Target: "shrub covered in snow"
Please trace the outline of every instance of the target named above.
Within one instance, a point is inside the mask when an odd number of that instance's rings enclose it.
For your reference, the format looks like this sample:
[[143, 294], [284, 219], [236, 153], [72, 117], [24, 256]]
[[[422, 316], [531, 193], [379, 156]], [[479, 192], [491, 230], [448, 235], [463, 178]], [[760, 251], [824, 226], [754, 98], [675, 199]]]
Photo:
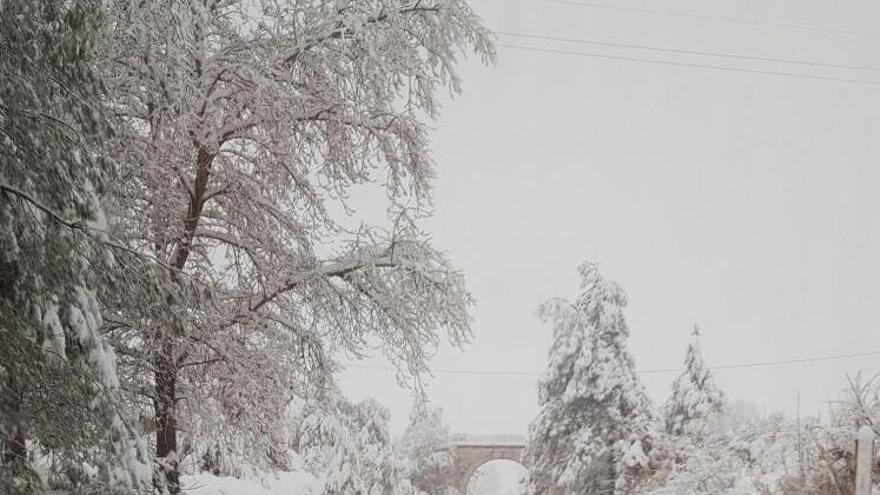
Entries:
[[455, 453], [448, 445], [450, 438], [447, 426], [443, 423], [442, 410], [438, 407], [431, 407], [423, 394], [417, 394], [410, 416], [410, 421], [403, 435], [396, 443], [397, 455], [407, 471], [407, 476], [420, 492], [432, 495], [460, 495], [455, 487], [455, 481], [449, 473], [455, 462]]

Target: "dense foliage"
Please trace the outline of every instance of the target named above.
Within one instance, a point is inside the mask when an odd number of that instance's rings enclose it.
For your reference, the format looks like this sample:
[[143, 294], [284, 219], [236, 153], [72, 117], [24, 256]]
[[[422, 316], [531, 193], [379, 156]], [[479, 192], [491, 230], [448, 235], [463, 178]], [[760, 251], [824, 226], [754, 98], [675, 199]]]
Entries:
[[101, 107], [99, 77], [92, 69], [90, 54], [102, 23], [99, 1], [65, 1], [0, 2], [0, 343], [0, 493], [29, 493], [41, 490], [43, 482], [33, 469], [34, 459], [41, 459], [50, 485], [68, 487], [104, 485], [104, 490], [137, 489], [149, 475], [136, 442], [120, 416], [114, 353], [100, 333], [101, 317], [94, 289], [105, 285], [109, 260], [103, 244], [102, 213], [98, 200], [107, 170], [100, 151], [111, 130]]

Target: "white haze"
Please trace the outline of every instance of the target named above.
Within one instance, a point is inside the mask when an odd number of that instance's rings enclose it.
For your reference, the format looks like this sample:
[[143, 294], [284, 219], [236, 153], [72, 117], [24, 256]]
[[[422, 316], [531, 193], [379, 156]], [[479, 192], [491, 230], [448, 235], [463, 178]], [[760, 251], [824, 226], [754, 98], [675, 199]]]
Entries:
[[[628, 293], [631, 348], [640, 369], [679, 368], [693, 323], [701, 324], [704, 356], [709, 366], [880, 351], [880, 135], [880, 86], [521, 51], [501, 47], [497, 66], [488, 68], [471, 59], [463, 65], [464, 94], [446, 105], [433, 135], [437, 166], [435, 216], [427, 224], [437, 243], [465, 273], [476, 300], [473, 342], [463, 351], [443, 347], [433, 362], [438, 371], [427, 389], [435, 403], [442, 406], [453, 431], [476, 433], [524, 433], [536, 410], [535, 376], [449, 374], [441, 370], [543, 371], [551, 329], [534, 317], [537, 304], [552, 296], [574, 296], [577, 264], [586, 259], [598, 261], [606, 277], [617, 280]], [[493, 30], [772, 57], [880, 66], [880, 36], [861, 36], [532, 1], [478, 0], [473, 5]], [[716, 371], [717, 382], [731, 398], [748, 400], [768, 412], [798, 413], [804, 416], [824, 415], [851, 373], [880, 371], [880, 356], [777, 366]], [[865, 1], [671, 2], [619, 2], [614, 5], [880, 33], [880, 4]], [[793, 66], [498, 37], [499, 43], [689, 62], [880, 81], [876, 72]], [[352, 367], [340, 376], [345, 392], [355, 398], [371, 396], [390, 406], [396, 431], [405, 424], [411, 395], [398, 387], [392, 372]], [[645, 374], [644, 380], [655, 402], [667, 397], [672, 374]], [[378, 357], [358, 364], [385, 367]]]

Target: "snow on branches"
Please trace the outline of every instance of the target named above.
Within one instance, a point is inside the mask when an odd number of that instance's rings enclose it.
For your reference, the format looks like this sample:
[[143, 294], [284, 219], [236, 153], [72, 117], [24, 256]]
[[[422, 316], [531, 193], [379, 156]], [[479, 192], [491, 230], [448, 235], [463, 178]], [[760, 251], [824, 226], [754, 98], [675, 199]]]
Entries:
[[456, 459], [455, 452], [449, 445], [450, 437], [447, 425], [443, 421], [441, 407], [431, 407], [423, 393], [415, 396], [408, 426], [396, 445], [397, 455], [407, 468], [408, 476], [412, 483], [422, 494], [459, 495], [454, 477], [450, 475]]
[[705, 423], [707, 418], [721, 409], [724, 399], [723, 394], [714, 383], [710, 371], [703, 361], [699, 343], [699, 329], [695, 326], [693, 334], [693, 340], [688, 346], [685, 358], [685, 369], [674, 381], [672, 387], [672, 395], [664, 408], [665, 428], [668, 433], [682, 435], [694, 420], [701, 420]]
[[307, 465], [323, 479], [322, 493], [326, 495], [356, 495], [360, 494], [415, 495], [419, 493], [408, 478], [407, 465], [395, 455], [388, 430], [389, 413], [384, 407], [371, 399], [354, 404], [347, 401], [336, 393], [331, 393], [330, 401], [307, 410], [298, 432], [297, 447], [304, 455]]
[[[426, 370], [426, 358], [443, 329], [455, 344], [469, 337], [469, 297], [461, 276], [410, 220], [428, 212], [433, 167], [425, 122], [438, 111], [437, 91], [459, 91], [455, 67], [459, 54], [469, 50], [489, 61], [494, 55], [487, 31], [463, 0], [357, 0], [337, 2], [246, 0], [182, 0], [173, 2], [110, 2], [104, 41], [97, 51], [109, 97], [107, 105], [120, 124], [114, 157], [118, 166], [107, 196], [112, 236], [128, 249], [160, 261], [144, 275], [139, 297], [120, 297], [113, 302], [113, 338], [125, 351], [125, 374], [129, 388], [145, 396], [144, 412], [155, 411], [158, 458], [177, 457], [177, 423], [192, 427], [191, 416], [211, 414], [262, 438], [269, 438], [273, 419], [297, 390], [330, 381], [335, 352], [360, 353], [369, 339], [377, 341], [405, 375], [415, 376]], [[340, 215], [352, 214], [348, 199], [358, 187], [373, 184], [385, 189], [392, 226], [383, 230], [371, 225], [352, 231], [343, 227]], [[174, 462], [168, 462], [170, 491], [178, 490]]]
[[[100, 76], [94, 70], [90, 54], [101, 25], [101, 2], [82, 0], [64, 2], [0, 2], [0, 126], [0, 351], [0, 493], [33, 493], [48, 488], [82, 489], [86, 486], [110, 492], [143, 488], [151, 474], [140, 444], [120, 412], [114, 352], [99, 331], [102, 318], [94, 293], [108, 281], [102, 234], [91, 232], [100, 228], [103, 215], [99, 202], [108, 166], [100, 150], [111, 131], [101, 105]], [[33, 456], [51, 459], [40, 480], [30, 463]]]
[[529, 456], [530, 462], [530, 493], [570, 493], [587, 489], [600, 493], [624, 492], [627, 488], [627, 474], [643, 467], [648, 461], [645, 451], [652, 416], [649, 401], [635, 371], [634, 362], [626, 346], [629, 330], [623, 315], [626, 297], [618, 285], [603, 278], [595, 264], [585, 263], [578, 268], [581, 278], [580, 293], [573, 303], [560, 300], [550, 301], [542, 307], [542, 315], [554, 326], [548, 368], [539, 384], [540, 411], [530, 428]]

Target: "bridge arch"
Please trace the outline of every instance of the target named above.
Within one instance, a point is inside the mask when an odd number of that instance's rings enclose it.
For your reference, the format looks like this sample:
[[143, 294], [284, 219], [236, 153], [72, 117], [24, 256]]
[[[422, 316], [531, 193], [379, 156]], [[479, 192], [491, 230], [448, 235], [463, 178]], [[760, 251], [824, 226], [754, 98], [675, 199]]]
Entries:
[[487, 463], [494, 460], [507, 460], [516, 462], [527, 468], [524, 456], [526, 444], [525, 437], [517, 435], [467, 436], [455, 436], [449, 444], [455, 455], [455, 459], [451, 474], [454, 478], [456, 487], [462, 495], [466, 495], [469, 481], [478, 468]]

